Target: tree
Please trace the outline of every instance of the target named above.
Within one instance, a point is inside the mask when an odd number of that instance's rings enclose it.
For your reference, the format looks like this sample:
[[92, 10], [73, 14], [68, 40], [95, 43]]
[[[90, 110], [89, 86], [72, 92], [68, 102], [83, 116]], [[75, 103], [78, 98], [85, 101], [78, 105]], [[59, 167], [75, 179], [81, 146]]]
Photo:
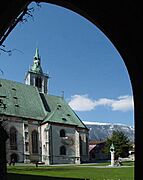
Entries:
[[121, 131], [120, 131], [116, 130], [118, 131], [113, 131], [112, 135], [109, 139], [108, 137], [103, 151], [106, 154], [110, 154], [110, 147], [113, 142], [115, 149], [115, 159], [118, 159], [118, 157], [122, 157], [123, 158], [128, 157], [129, 153], [129, 151], [131, 148], [131, 144], [127, 136]]

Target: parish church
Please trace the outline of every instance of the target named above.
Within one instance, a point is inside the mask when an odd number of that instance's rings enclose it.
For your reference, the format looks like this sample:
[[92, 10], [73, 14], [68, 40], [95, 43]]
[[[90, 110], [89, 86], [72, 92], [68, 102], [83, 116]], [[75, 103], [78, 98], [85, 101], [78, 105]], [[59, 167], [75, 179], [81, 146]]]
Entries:
[[31, 163], [38, 162], [42, 162], [48, 165], [53, 164], [79, 164], [88, 160], [88, 129], [76, 114], [69, 106], [63, 97], [48, 94], [48, 82], [49, 76], [43, 72], [41, 65], [41, 58], [39, 54], [38, 48], [36, 48], [36, 52], [34, 57], [32, 66], [29, 69], [26, 75], [25, 80], [25, 84], [9, 80], [4, 79], [0, 79], [0, 96], [1, 100], [5, 106], [4, 108], [0, 108], [0, 119], [3, 125], [7, 132], [9, 137], [6, 143], [6, 149], [7, 161], [10, 162], [13, 158], [16, 162]]

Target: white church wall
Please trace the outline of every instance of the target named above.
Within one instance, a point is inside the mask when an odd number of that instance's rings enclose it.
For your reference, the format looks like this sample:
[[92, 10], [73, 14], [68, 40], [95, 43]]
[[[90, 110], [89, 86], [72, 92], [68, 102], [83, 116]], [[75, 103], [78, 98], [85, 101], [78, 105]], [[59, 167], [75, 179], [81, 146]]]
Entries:
[[[74, 127], [66, 126], [60, 125], [62, 126], [56, 125], [52, 125], [51, 128], [51, 138], [52, 136], [51, 143], [51, 148], [52, 146], [51, 153], [52, 155], [51, 160], [53, 164], [56, 164], [61, 163], [59, 164], [66, 163], [75, 163], [75, 160], [79, 154], [78, 152], [79, 146], [77, 141], [74, 141], [78, 139], [74, 137], [76, 136], [75, 132], [75, 128]], [[60, 150], [61, 146], [64, 146], [66, 149], [66, 154], [62, 155], [61, 153], [60, 155]], [[60, 137], [60, 132], [62, 129], [65, 130], [65, 137]]]
[[50, 125], [47, 123], [41, 126], [41, 140], [42, 154], [42, 162], [46, 162], [44, 163], [48, 165], [50, 164], [49, 159], [50, 154], [49, 153], [49, 142], [50, 144], [49, 133]]

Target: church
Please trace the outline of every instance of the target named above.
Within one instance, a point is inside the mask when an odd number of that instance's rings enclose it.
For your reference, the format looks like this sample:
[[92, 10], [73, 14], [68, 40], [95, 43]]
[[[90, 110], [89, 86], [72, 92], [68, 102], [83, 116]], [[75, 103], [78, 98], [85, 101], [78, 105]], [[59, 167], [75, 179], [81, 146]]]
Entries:
[[6, 151], [7, 161], [10, 162], [13, 158], [16, 162], [31, 163], [40, 162], [44, 163], [48, 165], [53, 164], [79, 164], [88, 161], [88, 129], [85, 125], [76, 114], [69, 106], [63, 97], [51, 95], [48, 94], [48, 82], [49, 76], [43, 72], [41, 65], [41, 60], [38, 49], [37, 47], [36, 50], [32, 65], [29, 69], [26, 75], [25, 80], [25, 84], [13, 81], [2, 79], [0, 79], [0, 97], [2, 101], [6, 108], [0, 108], [0, 118], [3, 123], [3, 125], [7, 132], [9, 137], [6, 143]]

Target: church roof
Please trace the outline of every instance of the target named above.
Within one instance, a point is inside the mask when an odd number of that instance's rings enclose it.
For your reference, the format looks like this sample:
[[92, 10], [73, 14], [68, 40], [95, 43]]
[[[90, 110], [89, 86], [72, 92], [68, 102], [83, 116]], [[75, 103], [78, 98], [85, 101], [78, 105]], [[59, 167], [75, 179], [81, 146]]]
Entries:
[[41, 94], [41, 96], [43, 100], [44, 103], [45, 101], [45, 107], [47, 107], [47, 115], [44, 119], [43, 123], [48, 122], [54, 122], [58, 123], [74, 125], [80, 127], [85, 128], [85, 126], [80, 119], [74, 112], [67, 103], [62, 97], [48, 95], [46, 94]]
[[33, 86], [27, 85], [20, 83], [8, 80], [0, 79], [0, 99], [2, 99], [4, 104], [6, 104], [6, 109], [0, 108], [0, 114], [2, 114], [12, 116], [21, 117], [31, 119], [39, 120], [44, 123], [49, 122], [60, 123], [69, 125], [73, 125], [79, 127], [86, 128], [86, 127], [79, 118], [70, 107], [65, 100], [61, 97], [44, 94], [39, 92], [37, 88]]
[[6, 103], [6, 109], [4, 109], [0, 108], [0, 113], [8, 115], [22, 117], [40, 120], [43, 120], [46, 114], [42, 101], [40, 97], [38, 89], [33, 86], [31, 86], [16, 82], [8, 80], [0, 79], [0, 98], [1, 96], [5, 105]]

